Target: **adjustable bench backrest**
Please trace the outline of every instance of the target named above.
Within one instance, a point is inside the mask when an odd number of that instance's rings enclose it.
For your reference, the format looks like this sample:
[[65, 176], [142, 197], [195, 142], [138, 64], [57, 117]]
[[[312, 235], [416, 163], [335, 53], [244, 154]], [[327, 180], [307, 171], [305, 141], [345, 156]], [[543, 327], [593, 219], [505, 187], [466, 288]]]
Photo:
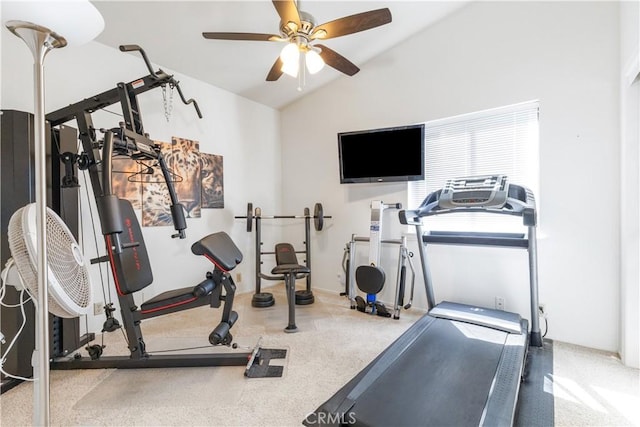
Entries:
[[153, 276], [144, 240], [139, 223], [132, 206], [128, 200], [120, 199], [120, 211], [122, 218], [123, 231], [120, 235], [121, 244], [138, 243], [135, 246], [123, 249], [121, 253], [117, 253], [108, 247], [109, 255], [112, 261], [117, 290], [119, 294], [124, 295], [138, 291], [150, 285], [153, 281]]
[[298, 262], [295, 250], [290, 243], [279, 243], [275, 245], [275, 256], [277, 265], [287, 265], [285, 264], [293, 265], [297, 265]]

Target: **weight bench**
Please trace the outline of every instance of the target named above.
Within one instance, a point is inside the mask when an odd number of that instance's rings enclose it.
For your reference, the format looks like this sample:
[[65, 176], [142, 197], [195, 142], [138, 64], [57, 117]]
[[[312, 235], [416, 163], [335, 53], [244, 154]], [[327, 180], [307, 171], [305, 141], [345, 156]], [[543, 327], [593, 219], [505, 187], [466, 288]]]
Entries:
[[310, 273], [310, 269], [306, 266], [299, 264], [297, 258], [295, 250], [291, 244], [287, 243], [278, 243], [275, 247], [276, 266], [272, 269], [271, 273], [274, 274], [282, 275], [284, 279], [288, 304], [288, 324], [284, 331], [289, 333], [298, 331], [295, 321], [296, 292], [295, 288], [296, 280], [304, 277]]

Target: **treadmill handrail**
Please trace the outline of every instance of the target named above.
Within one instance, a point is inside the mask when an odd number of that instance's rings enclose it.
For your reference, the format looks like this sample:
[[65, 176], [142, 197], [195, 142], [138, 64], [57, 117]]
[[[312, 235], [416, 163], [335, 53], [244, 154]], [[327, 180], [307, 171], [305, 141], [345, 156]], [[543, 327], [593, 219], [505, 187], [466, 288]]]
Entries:
[[524, 233], [507, 233], [485, 232], [468, 232], [446, 231], [430, 231], [423, 234], [422, 239], [424, 243], [433, 244], [467, 245], [480, 246], [495, 246], [499, 247], [528, 248], [529, 244], [528, 239]]

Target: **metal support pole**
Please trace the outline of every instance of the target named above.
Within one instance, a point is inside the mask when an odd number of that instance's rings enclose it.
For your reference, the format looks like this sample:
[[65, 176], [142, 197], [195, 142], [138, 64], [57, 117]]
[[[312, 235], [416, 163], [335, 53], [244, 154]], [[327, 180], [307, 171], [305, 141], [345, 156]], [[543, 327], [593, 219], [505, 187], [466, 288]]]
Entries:
[[306, 257], [305, 261], [305, 265], [309, 268], [310, 272], [306, 275], [306, 290], [311, 292], [311, 257], [310, 240], [311, 242], [310, 225], [311, 219], [309, 215], [309, 209], [305, 207], [304, 213], [305, 211], [305, 257]]
[[54, 48], [64, 47], [67, 43], [65, 39], [44, 27], [23, 21], [9, 21], [6, 27], [25, 42], [31, 51], [34, 59], [34, 133], [35, 161], [35, 180], [37, 251], [37, 306], [36, 339], [33, 360], [35, 382], [34, 387], [34, 425], [49, 425], [50, 412], [49, 391], [49, 324], [48, 293], [48, 267], [46, 225], [47, 206], [46, 201], [46, 161], [44, 99], [44, 60], [47, 53]]
[[529, 264], [530, 286], [531, 320], [530, 345], [538, 347], [542, 347], [542, 339], [539, 326], [539, 306], [538, 283], [537, 252], [537, 247], [536, 226], [528, 226], [528, 250]]
[[349, 244], [349, 254], [348, 263], [349, 267], [347, 273], [349, 285], [349, 292], [348, 296], [350, 301], [351, 309], [353, 309], [356, 307], [355, 300], [355, 270], [354, 266], [355, 258], [355, 253], [356, 247], [355, 242], [356, 236], [352, 234], [352, 238]]
[[400, 300], [403, 298], [405, 289], [404, 286], [403, 268], [405, 267], [406, 255], [406, 236], [402, 236], [400, 245], [399, 249], [398, 262], [396, 284], [395, 295], [394, 299], [393, 318], [398, 320], [400, 315], [401, 304]]
[[433, 289], [433, 284], [430, 272], [426, 255], [426, 245], [423, 240], [423, 230], [422, 225], [415, 225], [416, 231], [417, 244], [419, 251], [424, 279], [424, 283], [428, 306], [428, 310], [431, 310], [435, 305], [435, 299]]
[[255, 216], [255, 261], [255, 281], [256, 279], [255, 288], [255, 293], [257, 294], [261, 293], [261, 263], [262, 265], [261, 257], [262, 253], [261, 248], [262, 243], [261, 240], [261, 218], [259, 215]]

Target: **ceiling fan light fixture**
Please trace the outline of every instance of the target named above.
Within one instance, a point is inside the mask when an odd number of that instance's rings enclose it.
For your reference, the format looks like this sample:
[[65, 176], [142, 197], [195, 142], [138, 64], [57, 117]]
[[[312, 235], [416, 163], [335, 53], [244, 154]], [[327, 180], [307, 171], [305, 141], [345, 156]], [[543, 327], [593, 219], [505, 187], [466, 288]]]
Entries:
[[297, 77], [299, 69], [299, 66], [297, 62], [290, 62], [288, 63], [283, 63], [283, 65], [281, 69], [283, 73], [284, 73], [292, 77]]
[[280, 54], [280, 58], [283, 64], [281, 69], [284, 73], [293, 77], [297, 76], [299, 70], [300, 52], [297, 44], [293, 43], [288, 43], [282, 50]]
[[279, 17], [279, 35], [256, 33], [202, 32], [205, 39], [288, 42], [268, 72], [266, 81], [272, 82], [277, 80], [285, 73], [299, 79], [299, 91], [304, 85], [304, 80], [308, 70], [310, 74], [318, 73], [325, 64], [348, 76], [354, 76], [360, 69], [346, 58], [328, 47], [318, 44], [312, 47], [311, 43], [315, 40], [325, 40], [344, 36], [368, 30], [390, 23], [392, 19], [390, 10], [386, 8], [377, 9], [346, 16], [318, 25], [312, 15], [299, 9], [300, 0], [272, 0], [273, 5]]
[[305, 59], [307, 68], [310, 74], [314, 74], [320, 71], [325, 65], [324, 61], [320, 55], [314, 50], [310, 50], [306, 52]]
[[280, 54], [280, 59], [285, 63], [297, 63], [299, 60], [300, 51], [296, 43], [288, 43], [282, 50]]

